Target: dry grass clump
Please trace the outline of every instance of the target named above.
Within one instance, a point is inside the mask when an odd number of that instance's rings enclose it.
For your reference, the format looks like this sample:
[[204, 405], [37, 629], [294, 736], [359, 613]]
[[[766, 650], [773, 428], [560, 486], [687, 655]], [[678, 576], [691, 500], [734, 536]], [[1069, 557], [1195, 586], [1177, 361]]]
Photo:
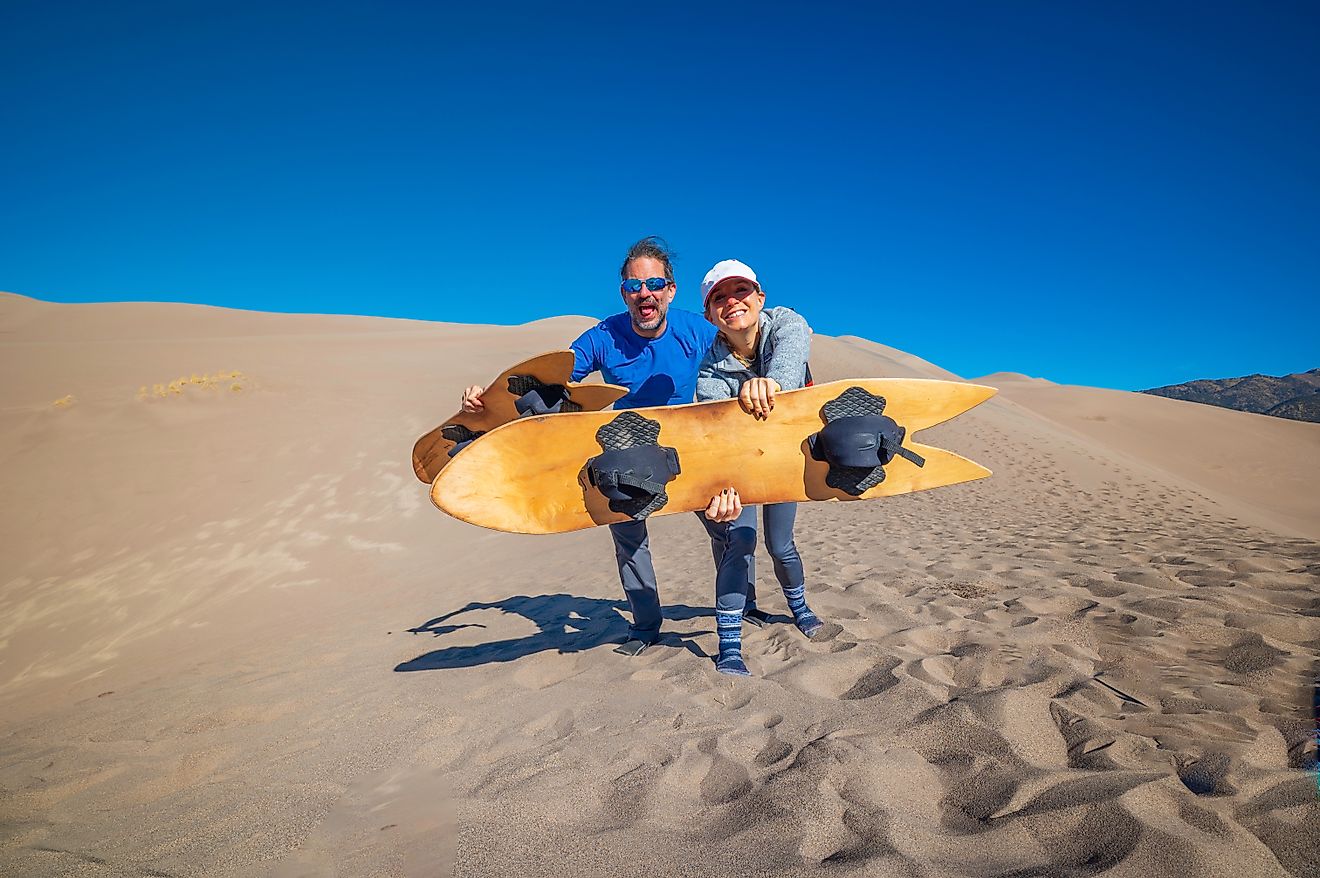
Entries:
[[71, 394], [53, 401], [51, 405], [55, 408], [67, 408], [73, 405], [76, 400], [76, 398]]
[[140, 400], [148, 401], [154, 398], [167, 399], [173, 396], [183, 396], [189, 388], [194, 387], [209, 391], [218, 391], [223, 382], [229, 382], [229, 390], [236, 393], [244, 389], [241, 381], [245, 376], [238, 370], [221, 369], [214, 373], [198, 374], [194, 372], [187, 376], [182, 376], [167, 383], [157, 383], [150, 386], [144, 385], [140, 387], [136, 397]]

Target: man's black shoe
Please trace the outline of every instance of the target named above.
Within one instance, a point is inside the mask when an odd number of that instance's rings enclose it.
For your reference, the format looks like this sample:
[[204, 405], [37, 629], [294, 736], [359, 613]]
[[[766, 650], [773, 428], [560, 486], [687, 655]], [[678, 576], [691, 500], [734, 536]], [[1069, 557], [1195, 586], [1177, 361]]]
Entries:
[[647, 649], [653, 642], [633, 638], [626, 640], [615, 647], [614, 652], [630, 657], [634, 657], [639, 655]]

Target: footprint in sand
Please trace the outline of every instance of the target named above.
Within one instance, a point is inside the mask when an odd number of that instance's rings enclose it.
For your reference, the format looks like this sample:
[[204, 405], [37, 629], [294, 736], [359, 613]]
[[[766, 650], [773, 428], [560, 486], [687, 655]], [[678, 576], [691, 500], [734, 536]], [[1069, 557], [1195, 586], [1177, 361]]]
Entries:
[[1226, 780], [1231, 764], [1230, 757], [1220, 752], [1199, 758], [1195, 757], [1180, 759], [1177, 771], [1178, 777], [1189, 790], [1199, 796], [1231, 795], [1236, 791]]
[[536, 738], [547, 738], [554, 741], [562, 740], [570, 736], [575, 727], [575, 713], [571, 710], [566, 708], [559, 711], [543, 715], [523, 727], [522, 731], [525, 736]]
[[1253, 632], [1233, 644], [1223, 655], [1222, 664], [1227, 670], [1237, 674], [1248, 674], [1268, 670], [1282, 664], [1282, 658], [1289, 653], [1265, 643], [1261, 635]]
[[598, 825], [603, 829], [620, 829], [634, 824], [647, 815], [649, 795], [664, 772], [665, 765], [660, 764], [643, 764], [634, 767], [611, 779], [603, 791]]
[[897, 658], [885, 657], [859, 677], [850, 688], [837, 697], [841, 700], [860, 700], [875, 697], [900, 683], [893, 672], [901, 663]]
[[559, 654], [546, 651], [523, 659], [512, 676], [514, 682], [528, 690], [538, 690], [548, 688], [571, 678], [582, 672], [579, 654]]
[[665, 773], [663, 780], [667, 788], [684, 800], [692, 800], [694, 791], [703, 805], [719, 805], [733, 801], [747, 794], [753, 787], [747, 768], [720, 752], [720, 735], [708, 735], [696, 740], [689, 739], [682, 744], [681, 750], [671, 769]]
[[1238, 576], [1230, 571], [1210, 569], [1180, 571], [1176, 573], [1176, 578], [1188, 584], [1198, 588], [1211, 587], [1233, 587]]
[[844, 630], [842, 626], [835, 622], [825, 622], [822, 628], [814, 635], [810, 639], [809, 643], [818, 645], [832, 642]]
[[917, 660], [904, 669], [907, 675], [913, 679], [941, 689], [946, 689], [954, 686], [954, 660], [952, 656], [945, 655], [923, 657]]
[[719, 691], [714, 694], [714, 701], [728, 711], [737, 711], [745, 707], [752, 701], [753, 693], [748, 687], [741, 687], [728, 691]]
[[753, 759], [754, 764], [761, 767], [769, 767], [787, 758], [792, 754], [793, 750], [792, 746], [772, 733], [766, 743]]
[[1118, 740], [1100, 723], [1089, 719], [1068, 709], [1052, 703], [1050, 707], [1050, 714], [1066, 746], [1069, 767], [1091, 771], [1109, 771], [1119, 768], [1105, 751]]

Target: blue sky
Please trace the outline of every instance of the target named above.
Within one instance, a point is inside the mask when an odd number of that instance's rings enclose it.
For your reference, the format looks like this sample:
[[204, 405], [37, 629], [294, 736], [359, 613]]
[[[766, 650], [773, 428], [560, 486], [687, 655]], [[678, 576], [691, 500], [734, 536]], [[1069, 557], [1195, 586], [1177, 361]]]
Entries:
[[740, 257], [760, 273], [771, 303], [796, 307], [820, 333], [859, 335], [903, 349], [968, 377], [1009, 369], [1064, 382], [1133, 389], [1193, 379], [1320, 367], [1320, 59], [1320, 5], [1297, 4], [1068, 2], [684, 5], [156, 2], [3, 2], [0, 15], [0, 288], [54, 301], [168, 300], [267, 310], [371, 314], [463, 322], [518, 323], [566, 312], [602, 316], [618, 310], [617, 264], [632, 239], [659, 232], [678, 250], [679, 305], [698, 309], [697, 284], [714, 260]]

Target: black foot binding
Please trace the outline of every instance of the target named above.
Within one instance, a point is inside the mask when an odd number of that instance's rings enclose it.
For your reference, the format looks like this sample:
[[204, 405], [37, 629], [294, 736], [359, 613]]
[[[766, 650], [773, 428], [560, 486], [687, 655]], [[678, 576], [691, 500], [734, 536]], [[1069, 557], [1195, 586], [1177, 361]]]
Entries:
[[443, 438], [456, 443], [448, 452], [448, 456], [452, 458], [478, 438], [484, 435], [485, 431], [474, 431], [462, 425], [452, 424], [442, 427], [441, 434]]
[[586, 462], [587, 480], [608, 499], [610, 511], [628, 515], [635, 520], [643, 520], [668, 502], [665, 485], [681, 472], [677, 450], [657, 444], [661, 424], [627, 410], [596, 432], [596, 440], [604, 452]]
[[743, 619], [754, 627], [761, 628], [770, 622], [772, 618], [770, 614], [754, 606], [744, 609]]
[[624, 641], [614, 648], [613, 652], [630, 657], [634, 657], [639, 655], [647, 649], [653, 642], [633, 638]]
[[882, 413], [887, 401], [858, 387], [851, 387], [838, 397], [823, 406], [822, 413], [827, 423], [821, 431], [809, 437], [808, 442], [811, 455], [816, 460], [828, 462], [831, 466], [825, 480], [826, 484], [857, 497], [883, 482], [886, 475], [884, 469], [897, 455], [920, 467], [924, 466], [925, 460], [902, 445], [907, 430]]
[[508, 391], [516, 397], [515, 408], [520, 417], [581, 411], [581, 406], [570, 399], [570, 393], [564, 385], [554, 384], [543, 384], [531, 376], [513, 375], [508, 378]]

